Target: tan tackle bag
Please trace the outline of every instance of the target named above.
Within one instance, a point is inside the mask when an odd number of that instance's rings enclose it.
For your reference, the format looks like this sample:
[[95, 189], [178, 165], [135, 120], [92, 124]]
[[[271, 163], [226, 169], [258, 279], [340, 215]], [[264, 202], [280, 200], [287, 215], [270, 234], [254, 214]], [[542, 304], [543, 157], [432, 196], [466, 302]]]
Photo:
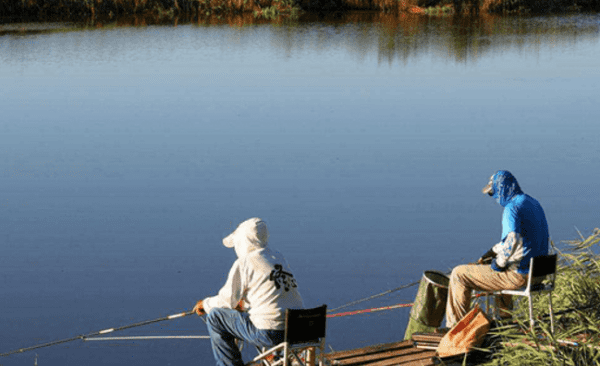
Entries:
[[480, 309], [478, 305], [474, 305], [476, 306], [468, 313], [452, 328], [442, 338], [437, 349], [437, 353], [439, 357], [448, 357], [468, 353], [473, 347], [477, 347], [481, 345], [490, 328], [491, 324], [485, 313]]

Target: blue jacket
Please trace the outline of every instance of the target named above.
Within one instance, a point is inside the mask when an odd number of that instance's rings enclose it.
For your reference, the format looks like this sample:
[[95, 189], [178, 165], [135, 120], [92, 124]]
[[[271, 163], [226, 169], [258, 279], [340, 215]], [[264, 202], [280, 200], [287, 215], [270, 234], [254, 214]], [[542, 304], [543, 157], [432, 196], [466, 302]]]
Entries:
[[493, 196], [500, 205], [504, 207], [502, 218], [502, 230], [501, 241], [492, 248], [496, 255], [491, 265], [494, 270], [499, 271], [510, 269], [516, 269], [518, 273], [529, 274], [529, 263], [531, 257], [548, 254], [549, 246], [549, 230], [544, 212], [538, 201], [527, 194], [523, 193], [516, 179], [510, 172], [500, 170], [493, 177]]

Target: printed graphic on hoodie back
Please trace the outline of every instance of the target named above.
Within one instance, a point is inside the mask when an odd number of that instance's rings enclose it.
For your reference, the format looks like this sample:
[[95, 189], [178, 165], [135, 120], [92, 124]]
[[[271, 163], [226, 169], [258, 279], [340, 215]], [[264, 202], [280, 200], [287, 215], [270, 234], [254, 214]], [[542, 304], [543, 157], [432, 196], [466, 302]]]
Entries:
[[290, 290], [290, 288], [296, 288], [297, 286], [296, 282], [292, 273], [284, 271], [282, 265], [276, 264], [270, 274], [269, 280], [274, 281], [277, 289], [283, 288], [286, 292]]

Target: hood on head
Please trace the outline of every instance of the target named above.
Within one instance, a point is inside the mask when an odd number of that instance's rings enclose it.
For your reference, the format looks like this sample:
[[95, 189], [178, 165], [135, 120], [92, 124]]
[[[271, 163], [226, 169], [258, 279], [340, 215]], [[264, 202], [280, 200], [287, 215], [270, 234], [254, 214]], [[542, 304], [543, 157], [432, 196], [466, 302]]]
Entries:
[[495, 198], [498, 203], [503, 207], [505, 207], [515, 195], [523, 193], [515, 177], [510, 172], [503, 170], [498, 170], [491, 178], [489, 184], [481, 191], [490, 195]]
[[261, 249], [266, 247], [268, 243], [268, 232], [266, 223], [259, 218], [251, 218], [239, 224], [237, 228], [229, 235], [223, 239], [223, 246], [230, 248], [234, 248], [238, 258], [240, 258], [255, 250]]

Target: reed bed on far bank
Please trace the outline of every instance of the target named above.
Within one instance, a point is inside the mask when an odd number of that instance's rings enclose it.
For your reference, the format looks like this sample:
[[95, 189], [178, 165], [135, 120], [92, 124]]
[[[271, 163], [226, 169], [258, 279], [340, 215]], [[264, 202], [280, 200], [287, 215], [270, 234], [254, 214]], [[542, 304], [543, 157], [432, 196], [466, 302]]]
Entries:
[[596, 0], [482, 0], [481, 5], [481, 10], [490, 13], [508, 13], [531, 14], [560, 13], [564, 13], [586, 11], [596, 11], [600, 10], [600, 1]]
[[189, 19], [212, 15], [250, 13], [257, 17], [274, 18], [285, 16], [294, 18], [304, 11], [326, 14], [355, 10], [372, 10], [395, 14], [410, 13], [426, 16], [460, 14], [499, 13], [528, 13], [535, 14], [540, 13], [600, 10], [600, 0], [0, 0], [0, 19], [18, 19], [39, 20], [56, 19], [81, 20], [92, 17], [111, 18], [138, 15], [151, 15], [163, 18], [172, 18]]
[[566, 252], [559, 252], [560, 262], [552, 298], [554, 313], [559, 315], [555, 317], [555, 326], [554, 333], [551, 332], [549, 318], [541, 316], [548, 313], [548, 294], [543, 294], [537, 297], [534, 303], [534, 314], [537, 318], [535, 332], [529, 329], [527, 301], [520, 301], [513, 312], [519, 326], [509, 325], [499, 328], [491, 335], [496, 339], [493, 359], [485, 365], [492, 366], [529, 366], [548, 365], [583, 366], [600, 364], [600, 255], [594, 253], [594, 249], [598, 251], [600, 240], [600, 230], [596, 228], [590, 236], [567, 242], [570, 246]]
[[47, 19], [80, 20], [97, 17], [102, 18], [117, 18], [137, 15], [154, 16], [161, 18], [173, 18], [188, 19], [223, 14], [231, 14], [254, 13], [258, 15], [267, 14], [274, 15], [295, 15], [300, 9], [295, 0], [0, 0], [0, 16], [6, 19], [12, 19], [43, 20]]

